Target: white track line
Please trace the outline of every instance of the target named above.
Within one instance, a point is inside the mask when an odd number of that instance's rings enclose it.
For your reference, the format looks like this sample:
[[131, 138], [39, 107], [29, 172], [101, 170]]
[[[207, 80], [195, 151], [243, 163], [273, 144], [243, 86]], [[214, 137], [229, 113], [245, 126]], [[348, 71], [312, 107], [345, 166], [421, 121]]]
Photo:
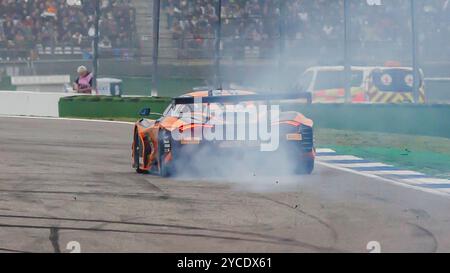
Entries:
[[317, 149], [317, 151], [315, 152], [320, 153], [336, 153], [334, 150], [325, 148], [320, 148], [322, 149]]
[[366, 173], [378, 175], [423, 175], [423, 174], [418, 172], [406, 170], [382, 170], [378, 171], [363, 171]]
[[349, 169], [337, 166], [336, 165], [318, 161], [316, 164], [337, 170], [345, 172], [351, 173], [378, 180], [390, 183], [399, 186], [420, 191], [434, 194], [442, 196], [448, 198], [450, 198], [450, 194], [444, 192], [439, 190], [431, 189], [413, 185], [398, 181], [381, 177], [373, 174], [370, 174], [363, 172], [356, 171]]
[[409, 178], [410, 179], [405, 179], [407, 182], [419, 185], [422, 184], [449, 184], [449, 180], [445, 179], [437, 178]]
[[[392, 165], [388, 165], [383, 163], [353, 163], [349, 164], [343, 163], [337, 163], [339, 164], [334, 164], [341, 167], [353, 168], [364, 167], [393, 167]], [[320, 159], [322, 158], [320, 157], [319, 157]]]
[[319, 156], [320, 160], [325, 161], [343, 160], [364, 160], [361, 158], [349, 155], [334, 155], [330, 156], [326, 155], [328, 156]]

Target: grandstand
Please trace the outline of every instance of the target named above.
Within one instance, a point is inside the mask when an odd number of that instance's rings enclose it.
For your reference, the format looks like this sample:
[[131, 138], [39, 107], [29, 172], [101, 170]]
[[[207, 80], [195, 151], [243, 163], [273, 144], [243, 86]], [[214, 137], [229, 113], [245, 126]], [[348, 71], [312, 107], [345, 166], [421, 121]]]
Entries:
[[[69, 6], [66, 1], [46, 1], [42, 0], [28, 1], [12, 1], [0, 0], [0, 60], [20, 60], [50, 58], [57, 59], [91, 58], [92, 52], [92, 41], [95, 34], [94, 23], [94, 1], [82, 1], [82, 6]], [[136, 41], [135, 10], [130, 0], [108, 0], [101, 3], [102, 16], [100, 28], [101, 36], [99, 45], [104, 55], [120, 58], [126, 58], [133, 54], [137, 45]]]
[[[329, 59], [340, 58], [343, 44], [343, 1], [303, 0], [282, 1], [276, 0], [224, 0], [222, 9], [223, 29], [223, 56], [235, 59], [246, 58], [274, 58], [281, 37], [287, 50], [293, 50], [304, 57], [321, 55]], [[21, 60], [43, 58], [74, 58], [89, 59], [92, 54], [92, 41], [94, 34], [94, 1], [82, 1], [82, 6], [70, 6], [63, 0], [8, 1], [0, 0], [0, 60]], [[369, 8], [365, 1], [351, 1], [351, 12], [356, 15], [351, 23], [352, 47], [355, 59], [376, 60], [382, 55], [408, 60], [405, 48], [410, 47], [410, 23], [407, 19], [409, 12], [409, 0], [397, 0], [383, 3], [383, 5]], [[191, 1], [169, 0], [162, 1], [161, 28], [161, 59], [207, 59], [213, 56], [216, 20], [216, 0], [195, 0]], [[152, 1], [136, 0], [102, 0], [102, 15], [100, 29], [100, 48], [104, 57], [131, 58], [137, 55], [149, 57], [151, 51]], [[420, 0], [419, 4], [420, 38], [422, 56], [429, 61], [440, 60], [440, 54], [429, 48], [438, 45], [448, 45], [450, 38], [450, 5], [448, 0]], [[450, 56], [450, 46], [444, 46], [444, 52]]]
[[[222, 1], [223, 35], [223, 45], [224, 55], [238, 59], [243, 57], [272, 58], [280, 37], [284, 38], [286, 47], [296, 51], [303, 57], [316, 56], [318, 48], [321, 56], [334, 59], [333, 56], [340, 56], [342, 51], [344, 26], [343, 19], [343, 1], [305, 0], [282, 1], [276, 0], [268, 0], [230, 1]], [[352, 49], [356, 59], [377, 60], [381, 54], [387, 58], [393, 57], [405, 59], [411, 58], [404, 49], [411, 47], [411, 26], [409, 17], [410, 13], [410, 0], [397, 0], [395, 1], [384, 1], [382, 6], [368, 6], [367, 1], [350, 1], [352, 14], [358, 15], [351, 20]], [[174, 43], [178, 49], [178, 58], [211, 58], [213, 49], [214, 27], [217, 20], [215, 9], [215, 1], [201, 0], [188, 1], [170, 0], [163, 3], [166, 24], [171, 31]], [[430, 41], [439, 46], [450, 43], [450, 5], [448, 0], [419, 1], [420, 41], [428, 46]], [[423, 56], [429, 60], [439, 60], [440, 56], [433, 50], [422, 48]], [[450, 49], [448, 45], [444, 50], [449, 54]], [[249, 48], [255, 49], [247, 54]]]
[[[284, 1], [286, 6], [281, 5], [282, 1], [276, 0], [224, 0], [222, 9], [223, 27], [223, 56], [237, 59], [244, 57], [253, 58], [272, 58], [276, 52], [280, 38], [284, 38], [286, 48], [294, 50], [303, 57], [319, 54], [334, 59], [341, 54], [343, 30], [343, 1], [301, 0]], [[81, 7], [74, 7], [61, 0], [12, 1], [0, 0], [0, 60], [48, 58], [79, 58], [90, 59], [92, 52], [92, 41], [94, 33], [93, 1], [83, 1]], [[169, 0], [162, 2], [161, 27], [161, 58], [181, 59], [212, 58], [214, 45], [215, 25], [217, 21], [215, 0], [195, 0], [191, 1]], [[382, 6], [367, 8], [366, 1], [351, 1], [351, 12], [357, 14], [351, 22], [351, 32], [355, 59], [378, 59], [380, 54], [406, 59], [405, 48], [410, 47], [410, 23], [406, 19], [409, 12], [409, 0], [386, 1]], [[151, 51], [152, 1], [136, 0], [102, 0], [102, 10], [100, 47], [105, 57], [131, 58], [135, 55], [149, 55]], [[428, 47], [421, 47], [421, 55], [427, 60], [441, 60], [436, 50], [431, 50], [429, 41], [433, 41], [431, 46], [450, 44], [450, 5], [448, 0], [419, 1], [420, 42]], [[449, 56], [450, 46], [445, 46], [444, 50]]]
[[[220, 54], [223, 74], [234, 81], [243, 77], [257, 79], [260, 74], [278, 69], [278, 64], [293, 65], [296, 69], [290, 69], [280, 74], [292, 73], [289, 78], [294, 78], [310, 66], [341, 65], [344, 59], [344, 0], [222, 0], [222, 29]], [[0, 76], [72, 74], [76, 65], [92, 66], [92, 44], [94, 29], [94, 1], [83, 0], [81, 6], [69, 6], [66, 0], [0, 0]], [[177, 78], [211, 79], [214, 63], [218, 0], [163, 0], [161, 4], [159, 52], [160, 77]], [[138, 76], [148, 78], [152, 76], [153, 32], [153, 0], [101, 0], [99, 74], [114, 77]], [[367, 0], [348, 0], [350, 4], [350, 43], [351, 61], [353, 65], [382, 65], [387, 61], [394, 61], [408, 67], [412, 64], [411, 0], [380, 0], [381, 6], [368, 5]], [[416, 0], [418, 19], [416, 31], [419, 39], [419, 65], [425, 72], [427, 78], [448, 79], [450, 66], [450, 32], [450, 0]]]

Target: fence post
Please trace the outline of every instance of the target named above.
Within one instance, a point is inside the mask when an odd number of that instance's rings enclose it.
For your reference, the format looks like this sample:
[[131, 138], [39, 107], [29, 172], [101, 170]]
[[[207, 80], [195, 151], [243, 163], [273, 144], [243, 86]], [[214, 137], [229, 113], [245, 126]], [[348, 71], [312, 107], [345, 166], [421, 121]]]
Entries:
[[350, 40], [351, 42], [350, 35], [350, 25], [351, 21], [350, 14], [350, 5], [349, 0], [344, 0], [344, 57], [344, 77], [345, 87], [345, 103], [351, 103], [352, 99], [351, 98], [351, 90], [352, 84], [351, 85], [352, 78], [351, 63]]
[[286, 32], [285, 28], [286, 28], [285, 20], [286, 12], [286, 8], [285, 2], [284, 0], [280, 0], [279, 3], [279, 16], [278, 20], [279, 34], [279, 43], [278, 47], [279, 47], [278, 65], [280, 70], [279, 74], [283, 66], [283, 59], [286, 42], [285, 40], [286, 36]]
[[101, 14], [100, 1], [101, 0], [96, 0], [95, 5], [95, 34], [93, 44], [93, 68], [94, 72], [93, 85], [94, 89], [97, 89], [97, 82], [99, 67], [99, 61], [98, 63], [99, 55], [99, 46], [98, 48], [99, 40], [99, 23]]
[[419, 102], [419, 90], [420, 76], [418, 64], [418, 58], [419, 58], [418, 54], [418, 49], [417, 26], [417, 15], [416, 2], [415, 0], [411, 0], [411, 21], [412, 43], [412, 50], [413, 82], [413, 86], [414, 102], [417, 103]]
[[160, 37], [159, 33], [160, 23], [160, 0], [153, 0], [153, 57], [153, 64], [152, 81], [152, 85], [151, 96], [158, 96], [158, 68], [159, 48], [159, 41]]
[[222, 20], [221, 16], [222, 12], [222, 2], [223, 1], [219, 0], [216, 9], [216, 15], [218, 19], [217, 25], [216, 27], [215, 48], [215, 87], [220, 89], [221, 87], [222, 89], [222, 82], [220, 64], [221, 66], [221, 40], [222, 30], [221, 32], [222, 24]]

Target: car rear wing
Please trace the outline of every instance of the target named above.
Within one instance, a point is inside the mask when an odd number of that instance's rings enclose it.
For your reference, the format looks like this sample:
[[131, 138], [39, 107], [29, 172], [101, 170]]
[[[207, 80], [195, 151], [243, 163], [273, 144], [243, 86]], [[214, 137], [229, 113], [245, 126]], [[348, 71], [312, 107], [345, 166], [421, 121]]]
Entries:
[[312, 104], [312, 94], [308, 92], [297, 92], [295, 93], [264, 94], [238, 95], [213, 96], [199, 97], [180, 97], [172, 99], [175, 105], [184, 105], [197, 103], [201, 102], [202, 103], [238, 103], [252, 101], [277, 101], [300, 100], [306, 100], [307, 104]]

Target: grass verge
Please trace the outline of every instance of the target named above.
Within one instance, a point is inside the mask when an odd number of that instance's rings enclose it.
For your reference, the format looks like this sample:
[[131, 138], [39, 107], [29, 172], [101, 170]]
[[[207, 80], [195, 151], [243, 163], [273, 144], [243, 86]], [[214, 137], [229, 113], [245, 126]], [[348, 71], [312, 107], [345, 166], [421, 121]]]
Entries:
[[[137, 119], [140, 110], [147, 107], [151, 108], [152, 112], [161, 113], [165, 110], [172, 100], [171, 98], [161, 97], [119, 97], [97, 96], [74, 96], [61, 98], [59, 102], [59, 113], [60, 117], [73, 117], [93, 119], [105, 118], [118, 119], [126, 118]], [[156, 114], [153, 118], [158, 117]]]
[[75, 119], [94, 120], [115, 121], [126, 122], [130, 122], [134, 123], [140, 119], [138, 115], [136, 115], [136, 118], [132, 118], [122, 117], [124, 118], [116, 117], [105, 117], [91, 118], [85, 117], [81, 118], [76, 116], [67, 116], [63, 118], [67, 118], [71, 119], [71, 118]]
[[397, 134], [349, 131], [320, 128], [316, 130], [316, 142], [318, 147], [324, 147], [334, 149], [337, 153], [354, 155], [365, 159], [382, 162], [402, 168], [421, 172], [438, 177], [450, 179], [450, 139], [446, 138], [423, 136], [416, 136]]

